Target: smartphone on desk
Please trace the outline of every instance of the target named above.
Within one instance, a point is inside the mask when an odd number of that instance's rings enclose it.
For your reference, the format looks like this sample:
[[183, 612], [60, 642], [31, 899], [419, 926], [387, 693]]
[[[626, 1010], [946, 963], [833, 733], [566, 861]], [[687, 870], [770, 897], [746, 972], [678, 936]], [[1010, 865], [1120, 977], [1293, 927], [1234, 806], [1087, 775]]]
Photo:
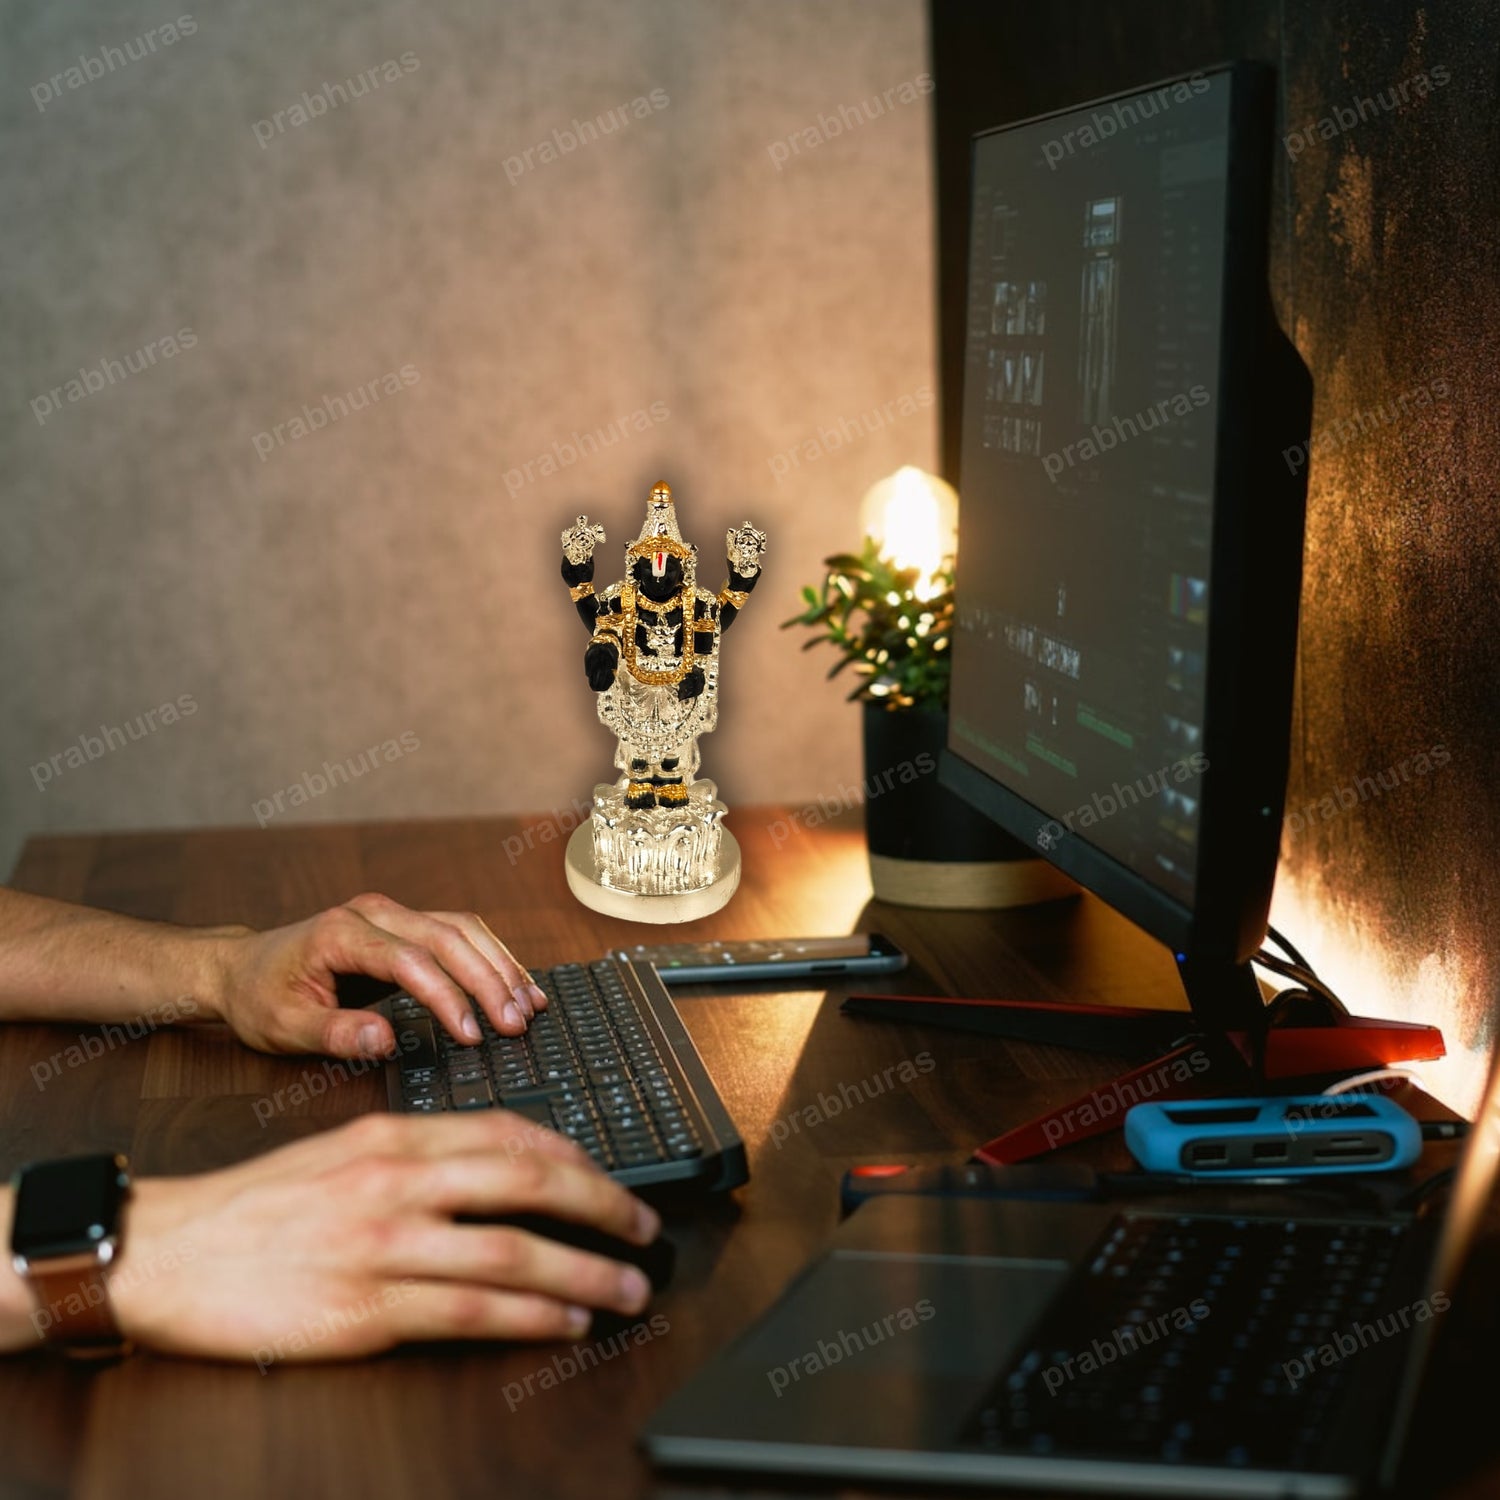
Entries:
[[847, 936], [644, 945], [622, 950], [623, 956], [634, 962], [653, 963], [665, 985], [672, 985], [894, 973], [904, 969], [909, 961], [906, 953], [884, 935], [856, 933]]

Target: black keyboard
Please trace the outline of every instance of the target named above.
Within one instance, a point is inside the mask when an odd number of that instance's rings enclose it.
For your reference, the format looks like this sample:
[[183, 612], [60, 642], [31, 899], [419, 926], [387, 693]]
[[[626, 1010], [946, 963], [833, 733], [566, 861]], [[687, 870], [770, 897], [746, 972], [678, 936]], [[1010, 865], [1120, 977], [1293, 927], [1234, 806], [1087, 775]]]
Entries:
[[610, 1174], [631, 1187], [662, 1183], [690, 1183], [724, 1191], [748, 1180], [744, 1145], [666, 991], [652, 968], [634, 965], [622, 957], [532, 972], [550, 1002], [521, 1037], [502, 1037], [475, 1006], [483, 1041], [473, 1046], [454, 1041], [421, 1004], [403, 994], [379, 1005], [397, 1030], [397, 1049], [386, 1071], [389, 1106], [396, 1112], [423, 1113], [503, 1107], [575, 1140]]
[[1331, 1363], [1313, 1358], [1305, 1378], [1293, 1384], [1284, 1367], [1364, 1324], [1371, 1344], [1382, 1340], [1380, 1318], [1395, 1323], [1389, 1283], [1407, 1226], [1128, 1215], [1117, 1218], [1027, 1339], [1022, 1355], [992, 1388], [967, 1426], [962, 1441], [992, 1450], [1037, 1455], [1309, 1470], [1325, 1449], [1334, 1408], [1361, 1359], [1355, 1353]]

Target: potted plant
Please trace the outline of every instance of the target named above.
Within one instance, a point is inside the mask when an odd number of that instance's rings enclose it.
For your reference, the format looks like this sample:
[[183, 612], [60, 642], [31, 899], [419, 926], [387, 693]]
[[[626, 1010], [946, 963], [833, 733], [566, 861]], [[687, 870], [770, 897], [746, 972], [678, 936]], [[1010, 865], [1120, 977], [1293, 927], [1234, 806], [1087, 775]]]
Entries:
[[802, 589], [805, 610], [782, 624], [816, 631], [803, 649], [829, 644], [838, 654], [830, 679], [851, 670], [857, 679], [848, 699], [862, 703], [866, 822], [872, 884], [877, 898], [903, 905], [957, 908], [1017, 906], [1073, 893], [1077, 888], [1031, 849], [997, 828], [941, 783], [937, 769], [946, 740], [954, 603], [954, 544], [956, 496], [942, 480], [905, 467], [869, 491], [860, 514], [866, 533], [860, 551], [829, 556], [821, 586]]

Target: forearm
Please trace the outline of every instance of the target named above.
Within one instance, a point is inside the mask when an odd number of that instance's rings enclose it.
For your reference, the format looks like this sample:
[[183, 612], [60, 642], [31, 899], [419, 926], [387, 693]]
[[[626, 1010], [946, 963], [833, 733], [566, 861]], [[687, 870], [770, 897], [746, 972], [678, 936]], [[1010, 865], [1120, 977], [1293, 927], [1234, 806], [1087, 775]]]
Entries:
[[561, 576], [567, 586], [579, 616], [586, 628], [592, 630], [598, 610], [598, 603], [593, 584], [595, 563], [591, 550], [581, 561], [574, 562], [565, 554], [561, 566]]
[[727, 631], [740, 611], [744, 608], [760, 577], [760, 569], [749, 575], [741, 574], [731, 563], [726, 583], [717, 596], [718, 600], [721, 629]]
[[0, 888], [0, 1019], [68, 1020], [92, 1023], [128, 1021], [173, 1004], [173, 1019], [218, 1019], [224, 992], [227, 940], [249, 929], [228, 927], [195, 929], [143, 921]]

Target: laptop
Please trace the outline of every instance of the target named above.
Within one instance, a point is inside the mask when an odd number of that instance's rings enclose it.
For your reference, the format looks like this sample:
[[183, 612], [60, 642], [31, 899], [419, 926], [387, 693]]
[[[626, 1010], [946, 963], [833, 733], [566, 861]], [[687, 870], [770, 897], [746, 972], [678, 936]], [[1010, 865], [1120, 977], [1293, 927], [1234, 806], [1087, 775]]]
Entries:
[[766, 1315], [652, 1417], [643, 1444], [657, 1465], [876, 1480], [1153, 1495], [1344, 1497], [1395, 1474], [1425, 1359], [1495, 1191], [1500, 1150], [1500, 1069], [1495, 1070], [1443, 1207], [1425, 1214], [1286, 1211], [1205, 1211], [1197, 1192], [1122, 1204], [882, 1197], [866, 1203]]

